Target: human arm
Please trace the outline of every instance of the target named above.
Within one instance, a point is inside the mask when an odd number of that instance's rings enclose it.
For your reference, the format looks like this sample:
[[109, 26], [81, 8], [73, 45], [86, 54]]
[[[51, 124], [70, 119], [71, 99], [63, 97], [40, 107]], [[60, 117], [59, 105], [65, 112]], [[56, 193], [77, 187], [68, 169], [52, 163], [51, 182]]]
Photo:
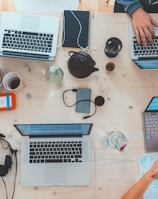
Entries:
[[153, 181], [158, 179], [158, 160], [156, 160], [152, 167], [146, 172], [144, 176], [140, 178], [141, 179], [137, 181], [124, 195], [121, 199], [140, 199], [142, 198], [144, 193]]
[[153, 39], [155, 36], [154, 26], [158, 27], [158, 23], [146, 12], [143, 9], [143, 8], [142, 4], [140, 0], [118, 0], [116, 1], [124, 7], [124, 11], [128, 13], [132, 18], [132, 20], [133, 26], [137, 41], [139, 44], [142, 40], [144, 46], [148, 45], [147, 44], [147, 41], [152, 44], [153, 43]]
[[145, 47], [147, 44], [147, 39], [152, 45], [153, 41], [154, 36], [155, 38], [155, 33], [153, 25], [158, 27], [158, 23], [146, 12], [141, 8], [139, 8], [133, 12], [131, 16], [132, 16], [132, 20], [133, 26], [135, 33], [138, 44], [139, 42], [140, 44], [141, 40]]

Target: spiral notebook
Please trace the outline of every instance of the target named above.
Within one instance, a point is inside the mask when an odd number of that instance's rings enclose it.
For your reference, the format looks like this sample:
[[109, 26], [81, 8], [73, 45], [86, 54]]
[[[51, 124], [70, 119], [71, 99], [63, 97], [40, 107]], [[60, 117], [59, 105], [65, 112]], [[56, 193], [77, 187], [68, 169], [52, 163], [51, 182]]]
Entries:
[[62, 44], [63, 47], [86, 48], [89, 46], [89, 31], [90, 15], [90, 11], [79, 11], [65, 10], [64, 13], [63, 29]]

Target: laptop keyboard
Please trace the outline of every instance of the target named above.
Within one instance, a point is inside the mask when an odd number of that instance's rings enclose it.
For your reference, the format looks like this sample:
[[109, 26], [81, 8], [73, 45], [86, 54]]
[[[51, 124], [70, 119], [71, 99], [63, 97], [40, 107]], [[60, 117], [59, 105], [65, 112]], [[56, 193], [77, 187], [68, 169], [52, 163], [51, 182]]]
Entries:
[[38, 141], [40, 142], [30, 142], [30, 163], [59, 163], [63, 162], [67, 163], [78, 162], [82, 162], [82, 141], [62, 141], [44, 142]]
[[50, 53], [52, 49], [53, 35], [53, 34], [40, 33], [36, 33], [25, 31], [8, 30], [8, 29], [4, 31], [4, 35], [3, 40], [2, 47], [6, 49], [18, 50], [27, 51], [37, 52], [46, 53]]
[[144, 113], [145, 126], [146, 134], [151, 135], [158, 134], [158, 113], [152, 113], [154, 114], [149, 113], [148, 115], [148, 113]]
[[154, 38], [154, 41], [152, 45], [151, 45], [148, 41], [147, 46], [144, 46], [142, 43], [138, 44], [135, 37], [133, 39], [134, 51], [134, 55], [137, 56], [157, 56], [158, 54], [158, 37]]

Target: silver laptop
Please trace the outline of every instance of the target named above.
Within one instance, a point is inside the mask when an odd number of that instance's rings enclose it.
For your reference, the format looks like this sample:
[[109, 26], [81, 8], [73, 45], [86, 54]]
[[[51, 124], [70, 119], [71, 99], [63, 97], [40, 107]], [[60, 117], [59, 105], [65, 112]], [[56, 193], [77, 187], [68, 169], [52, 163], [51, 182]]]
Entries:
[[145, 47], [142, 43], [138, 44], [136, 40], [135, 34], [133, 28], [132, 23], [129, 23], [129, 31], [130, 45], [131, 59], [140, 69], [147, 70], [151, 70], [158, 69], [158, 28], [155, 27], [154, 30], [155, 28], [156, 39], [155, 37], [153, 44], [151, 45], [148, 41], [148, 45], [146, 46]]
[[147, 152], [154, 151], [158, 151], [158, 96], [156, 96], [152, 98], [146, 109], [143, 113], [143, 128], [144, 134], [145, 148]]
[[90, 185], [90, 136], [89, 136], [92, 127], [92, 123], [67, 123], [65, 124], [14, 124], [15, 128], [19, 131], [21, 135], [25, 137], [22, 142], [21, 161], [21, 182], [22, 186], [45, 186], [60, 185], [64, 186], [72, 185], [70, 186], [79, 185]]
[[59, 26], [59, 19], [58, 17], [46, 16], [30, 15], [13, 12], [3, 12], [2, 14], [0, 26], [0, 55], [3, 56], [8, 56], [22, 58], [36, 59], [45, 60], [52, 60], [55, 58], [56, 54], [57, 42], [58, 38]]

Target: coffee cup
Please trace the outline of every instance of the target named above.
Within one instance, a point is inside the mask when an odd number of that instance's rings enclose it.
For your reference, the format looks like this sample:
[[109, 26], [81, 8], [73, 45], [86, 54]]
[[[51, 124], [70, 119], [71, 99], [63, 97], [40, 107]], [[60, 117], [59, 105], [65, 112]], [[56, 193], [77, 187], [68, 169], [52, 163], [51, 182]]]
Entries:
[[24, 85], [21, 78], [19, 74], [15, 72], [8, 72], [10, 73], [6, 73], [4, 76], [3, 81], [3, 85], [7, 90], [12, 91], [17, 91], [21, 90], [24, 86]]
[[112, 62], [108, 62], [105, 67], [107, 72], [112, 72], [115, 68], [115, 64]]
[[111, 58], [116, 57], [121, 50], [122, 48], [122, 43], [120, 39], [115, 37], [111, 37], [113, 38], [109, 38], [106, 42], [104, 51], [107, 56]]

